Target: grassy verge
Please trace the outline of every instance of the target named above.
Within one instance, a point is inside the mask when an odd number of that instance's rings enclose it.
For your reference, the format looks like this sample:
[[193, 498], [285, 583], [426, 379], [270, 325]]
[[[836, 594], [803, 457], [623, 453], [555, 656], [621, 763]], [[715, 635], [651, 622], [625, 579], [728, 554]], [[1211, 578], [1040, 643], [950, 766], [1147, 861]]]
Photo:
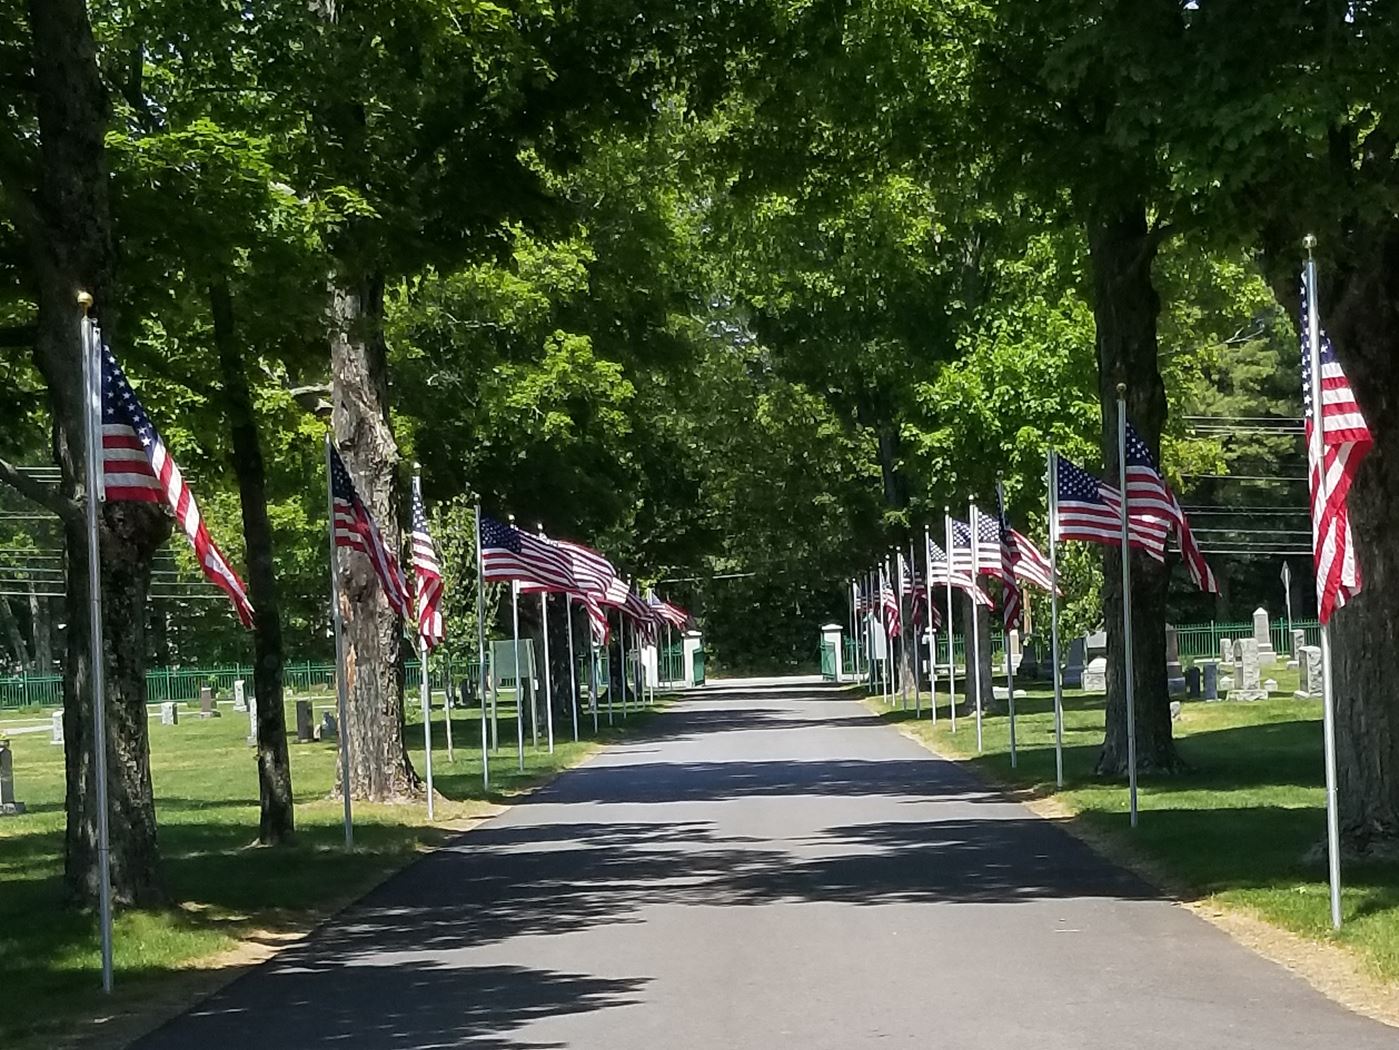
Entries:
[[[441, 711], [434, 716], [433, 745], [438, 822], [428, 825], [425, 805], [355, 805], [355, 850], [345, 854], [339, 802], [326, 800], [335, 778], [336, 743], [290, 744], [298, 838], [289, 848], [265, 849], [254, 847], [258, 818], [255, 753], [245, 742], [249, 720], [224, 706], [222, 718], [204, 721], [186, 711], [175, 728], [151, 722], [151, 754], [163, 869], [173, 904], [163, 909], [122, 912], [114, 922], [115, 995], [101, 994], [96, 916], [64, 907], [61, 890], [64, 780], [63, 748], [50, 745], [47, 732], [13, 736], [16, 793], [29, 809], [23, 816], [0, 818], [0, 1046], [13, 1050], [52, 1046], [67, 1035], [93, 1031], [92, 1021], [137, 1012], [170, 993], [193, 970], [218, 970], [233, 950], [253, 939], [270, 945], [307, 929], [421, 853], [449, 839], [455, 827], [585, 758], [602, 743], [636, 732], [650, 712], [635, 713], [608, 729], [605, 716], [597, 739], [573, 743], [569, 720], [555, 721], [555, 753], [537, 749], [530, 746], [527, 726], [524, 772], [517, 769], [512, 708], [501, 705], [500, 750], [491, 757], [492, 792], [482, 791], [479, 709], [453, 712], [454, 761], [449, 763]], [[415, 769], [423, 771], [423, 725], [412, 710], [407, 734]], [[319, 698], [316, 708], [333, 706], [330, 698]], [[591, 717], [580, 727], [591, 736]]]
[[900, 723], [939, 752], [963, 759], [995, 781], [1053, 800], [1112, 849], [1140, 859], [1166, 879], [1173, 890], [1216, 906], [1243, 909], [1292, 932], [1352, 949], [1371, 973], [1385, 981], [1399, 981], [1399, 865], [1346, 863], [1343, 867], [1345, 925], [1338, 934], [1330, 929], [1325, 863], [1307, 858], [1325, 835], [1321, 702], [1291, 700], [1297, 672], [1274, 672], [1280, 687], [1269, 701], [1184, 704], [1175, 729], [1179, 750], [1193, 771], [1170, 778], [1143, 778], [1139, 792], [1139, 828], [1129, 828], [1126, 784], [1094, 777], [1093, 768], [1104, 729], [1104, 697], [1071, 691], [1065, 698], [1064, 789], [1055, 786], [1052, 696], [1047, 686], [1035, 684], [1017, 705], [1018, 768], [1010, 768], [1008, 719], [1002, 715], [986, 715], [983, 726], [984, 753], [977, 754], [974, 718], [959, 717], [957, 734], [950, 732], [944, 691], [937, 726], [908, 712], [871, 700], [885, 719]]

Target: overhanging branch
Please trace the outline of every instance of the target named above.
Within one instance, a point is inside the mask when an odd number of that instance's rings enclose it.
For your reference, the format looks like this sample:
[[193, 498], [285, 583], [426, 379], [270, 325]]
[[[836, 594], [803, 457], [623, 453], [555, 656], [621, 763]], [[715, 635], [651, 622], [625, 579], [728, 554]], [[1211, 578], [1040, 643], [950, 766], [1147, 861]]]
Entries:
[[42, 483], [27, 475], [4, 459], [0, 459], [0, 479], [25, 498], [52, 512], [65, 520], [76, 519], [82, 510], [78, 503], [63, 496], [57, 489]]

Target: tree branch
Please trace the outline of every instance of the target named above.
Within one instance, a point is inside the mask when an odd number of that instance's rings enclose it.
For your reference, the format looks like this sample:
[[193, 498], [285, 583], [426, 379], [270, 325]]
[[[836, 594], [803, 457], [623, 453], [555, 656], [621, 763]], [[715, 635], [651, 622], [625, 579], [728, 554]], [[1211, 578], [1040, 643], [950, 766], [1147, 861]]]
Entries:
[[0, 480], [7, 484], [22, 496], [66, 520], [75, 519], [81, 512], [81, 507], [76, 501], [65, 498], [59, 491], [28, 476], [4, 459], [0, 457]]

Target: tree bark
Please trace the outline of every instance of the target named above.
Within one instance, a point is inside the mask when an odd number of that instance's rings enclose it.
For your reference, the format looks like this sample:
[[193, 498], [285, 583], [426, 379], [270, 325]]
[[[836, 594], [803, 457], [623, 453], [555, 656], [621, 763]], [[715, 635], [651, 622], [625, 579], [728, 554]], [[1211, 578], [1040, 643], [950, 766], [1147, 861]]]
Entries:
[[[23, 231], [29, 245], [38, 315], [34, 360], [45, 381], [55, 431], [54, 450], [61, 473], [59, 490], [68, 502], [63, 520], [67, 577], [64, 688], [66, 790], [65, 885], [74, 898], [91, 901], [97, 896], [96, 795], [93, 774], [93, 728], [87, 624], [89, 603], [86, 530], [82, 512], [84, 427], [80, 327], [75, 298], [79, 289], [92, 292], [108, 343], [119, 329], [116, 265], [103, 138], [108, 124], [108, 101], [98, 73], [95, 46], [84, 0], [31, 0], [28, 6], [40, 140], [33, 227]], [[162, 899], [147, 737], [144, 616], [152, 556], [169, 535], [171, 523], [163, 508], [152, 504], [121, 503], [104, 506], [100, 528], [106, 666], [112, 891], [118, 903], [153, 903]]]
[[14, 656], [17, 668], [32, 669], [34, 662], [31, 647], [27, 645], [8, 598], [0, 595], [0, 625], [3, 625], [6, 637]]
[[[352, 767], [347, 782], [354, 797], [374, 801], [403, 801], [419, 794], [422, 785], [409, 759], [404, 736], [402, 619], [389, 605], [368, 558], [359, 552], [340, 551], [338, 559], [341, 575], [341, 608], [346, 633], [347, 715]], [[387, 350], [383, 332], [383, 275], [351, 276], [341, 274], [331, 287], [331, 354], [334, 439], [364, 503], [374, 517], [386, 544], [395, 554], [401, 553], [397, 475], [398, 453], [389, 421]]]
[[1352, 532], [1363, 584], [1363, 591], [1333, 616], [1331, 631], [1341, 826], [1347, 850], [1362, 854], [1392, 854], [1399, 849], [1399, 645], [1399, 547], [1394, 540], [1394, 522], [1399, 519], [1399, 427], [1391, 424], [1399, 415], [1399, 223], [1352, 227], [1338, 265], [1321, 267], [1323, 320], [1372, 432], [1375, 444], [1357, 472], [1349, 497]]
[[253, 605], [254, 694], [257, 716], [258, 771], [260, 804], [259, 843], [268, 846], [291, 840], [295, 830], [293, 794], [288, 750], [283, 690], [284, 651], [263, 454], [241, 346], [237, 335], [232, 294], [226, 279], [219, 278], [210, 285], [209, 298], [231, 440], [230, 459], [238, 481], [248, 565], [250, 599]]
[[[970, 597], [964, 595], [964, 620], [966, 672], [962, 682], [963, 701], [969, 711], [975, 712], [977, 693], [974, 654], [979, 653], [981, 670], [980, 691], [983, 713], [991, 711], [994, 703], [991, 645], [990, 611], [985, 606], [975, 604]], [[979, 648], [974, 648], [973, 631]]]
[[[1161, 307], [1151, 277], [1157, 242], [1149, 229], [1144, 202], [1138, 201], [1094, 214], [1088, 225], [1104, 454], [1108, 483], [1117, 487], [1117, 386], [1124, 383], [1128, 418], [1160, 463], [1160, 437], [1168, 409], [1158, 363], [1157, 321]], [[1182, 766], [1172, 738], [1165, 654], [1166, 597], [1169, 578], [1168, 567], [1139, 552], [1128, 552], [1131, 562], [1136, 749], [1138, 773], [1177, 772]], [[1105, 548], [1104, 610], [1108, 639], [1107, 704], [1105, 738], [1097, 763], [1098, 774], [1114, 776], [1126, 774], [1128, 751], [1121, 550]]]
[[37, 594], [32, 589], [29, 596], [30, 614], [33, 637], [33, 650], [36, 669], [40, 674], [50, 674], [53, 668], [52, 625], [51, 597]]

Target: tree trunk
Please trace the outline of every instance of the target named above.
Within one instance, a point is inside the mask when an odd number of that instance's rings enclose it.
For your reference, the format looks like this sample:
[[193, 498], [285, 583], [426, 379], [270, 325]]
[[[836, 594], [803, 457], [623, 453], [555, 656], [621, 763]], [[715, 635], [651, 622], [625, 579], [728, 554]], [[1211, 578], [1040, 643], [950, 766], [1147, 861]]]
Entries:
[[975, 711], [977, 694], [975, 670], [976, 665], [975, 656], [979, 654], [979, 663], [981, 668], [980, 691], [983, 713], [990, 711], [994, 702], [990, 620], [990, 610], [983, 605], [976, 605], [969, 596], [964, 596], [964, 620], [966, 671], [962, 683], [963, 700], [969, 711]]
[[294, 833], [294, 808], [283, 695], [283, 643], [271, 527], [268, 515], [266, 475], [257, 423], [247, 381], [246, 364], [237, 334], [231, 292], [226, 279], [217, 279], [208, 290], [231, 440], [230, 457], [238, 481], [248, 566], [250, 599], [253, 605], [254, 694], [257, 716], [257, 737], [260, 808], [259, 843], [273, 846], [291, 839]]
[[[1137, 202], [1093, 216], [1088, 229], [1103, 427], [1102, 436], [1108, 483], [1117, 487], [1117, 386], [1124, 383], [1128, 418], [1160, 463], [1160, 437], [1167, 411], [1164, 387], [1158, 365], [1157, 323], [1160, 305], [1151, 279], [1157, 241], [1149, 229], [1144, 204]], [[1181, 766], [1172, 737], [1165, 655], [1166, 596], [1169, 578], [1168, 567], [1139, 552], [1131, 552], [1133, 648], [1137, 768], [1140, 773], [1176, 772]], [[1104, 556], [1104, 609], [1108, 639], [1106, 732], [1097, 765], [1098, 774], [1118, 776], [1128, 771], [1121, 551], [1107, 547]]]
[[[348, 781], [353, 797], [374, 801], [405, 801], [420, 792], [421, 783], [411, 763], [404, 738], [402, 619], [389, 604], [366, 555], [342, 550], [339, 557], [348, 687], [347, 727], [352, 761]], [[340, 277], [331, 288], [331, 354], [334, 439], [366, 507], [374, 517], [385, 542], [395, 554], [401, 553], [397, 475], [398, 453], [389, 422], [387, 352], [383, 331], [383, 276], [362, 277]]]
[[4, 629], [7, 641], [14, 655], [16, 666], [21, 669], [31, 669], [35, 663], [30, 647], [26, 643], [18, 621], [7, 597], [0, 596], [0, 624]]
[[[63, 519], [67, 571], [64, 693], [66, 787], [65, 886], [75, 898], [92, 901], [97, 895], [96, 809], [88, 633], [87, 535], [79, 500], [83, 496], [84, 400], [77, 291], [91, 291], [109, 343], [118, 328], [118, 293], [103, 138], [108, 125], [108, 101], [98, 73], [94, 42], [84, 0], [30, 0], [29, 13], [40, 141], [35, 228], [25, 231], [30, 248], [38, 313], [34, 360], [45, 380], [55, 432], [54, 451], [61, 473], [60, 492], [71, 503]], [[106, 658], [112, 890], [118, 903], [160, 901], [155, 818], [149, 766], [146, 711], [144, 613], [152, 556], [169, 535], [171, 523], [163, 509], [153, 504], [109, 504], [103, 509], [101, 542]]]
[[33, 650], [36, 669], [40, 674], [48, 674], [52, 672], [53, 662], [52, 635], [53, 631], [51, 597], [36, 593], [31, 589], [29, 597], [30, 613], [33, 637]]
[[1399, 517], [1399, 426], [1390, 424], [1399, 416], [1399, 225], [1354, 228], [1345, 247], [1347, 258], [1337, 267], [1323, 268], [1320, 302], [1327, 328], [1376, 442], [1358, 471], [1349, 498], [1355, 548], [1364, 590], [1334, 615], [1331, 627], [1341, 823], [1347, 849], [1362, 853], [1394, 852], [1399, 846], [1399, 640], [1399, 546], [1394, 543], [1394, 523]]

